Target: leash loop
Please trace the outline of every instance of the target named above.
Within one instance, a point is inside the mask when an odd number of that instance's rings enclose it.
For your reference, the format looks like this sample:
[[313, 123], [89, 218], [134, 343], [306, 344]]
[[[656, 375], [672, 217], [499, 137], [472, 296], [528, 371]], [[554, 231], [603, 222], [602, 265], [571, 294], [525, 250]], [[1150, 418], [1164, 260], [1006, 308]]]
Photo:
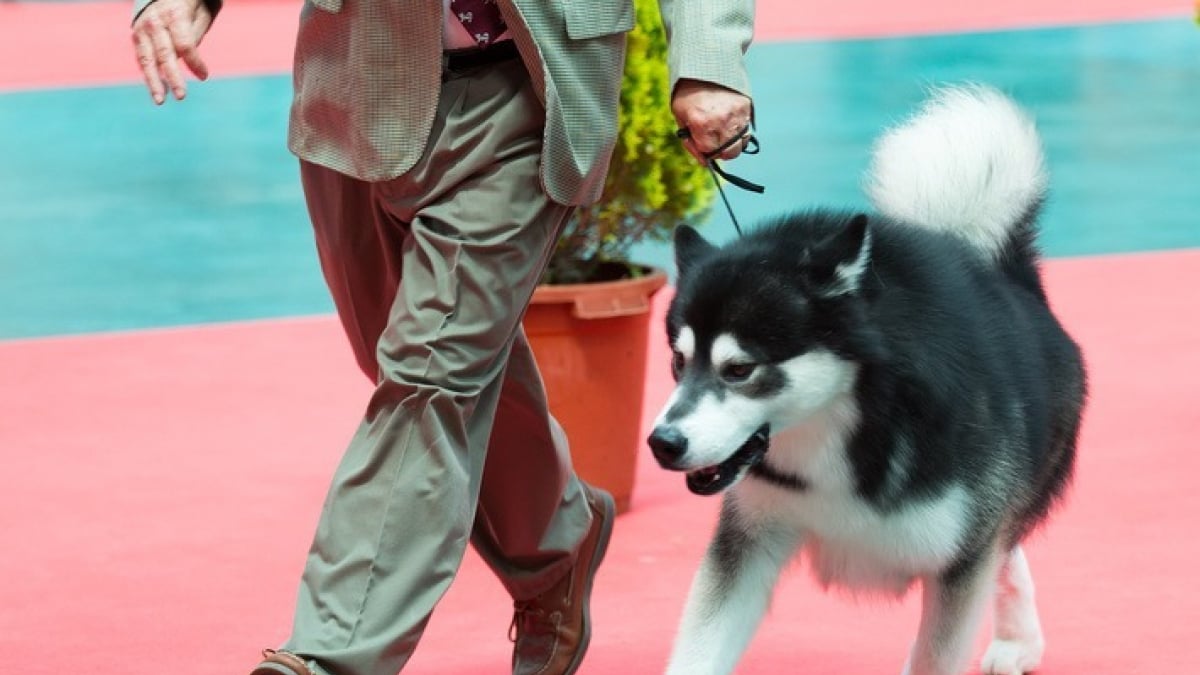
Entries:
[[[741, 189], [759, 194], [765, 193], [765, 187], [738, 176], [728, 173], [716, 162], [719, 156], [737, 143], [745, 143], [741, 153], [752, 155], [760, 152], [760, 145], [758, 140], [752, 132], [753, 119], [741, 131], [728, 141], [716, 149], [704, 154], [705, 164], [708, 168], [736, 231], [739, 237], [744, 236], [740, 224], [735, 215], [722, 184], [722, 179]], [[676, 131], [676, 136], [682, 140], [691, 138], [690, 129], [683, 128]]]

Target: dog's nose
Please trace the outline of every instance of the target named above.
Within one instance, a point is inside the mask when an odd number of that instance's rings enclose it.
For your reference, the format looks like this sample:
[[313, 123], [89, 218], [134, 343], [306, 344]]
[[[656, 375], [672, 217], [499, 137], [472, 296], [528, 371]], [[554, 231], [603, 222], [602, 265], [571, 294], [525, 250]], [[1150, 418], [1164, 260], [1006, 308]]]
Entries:
[[663, 467], [671, 468], [687, 451], [687, 438], [675, 428], [667, 426], [657, 426], [647, 440], [654, 456]]

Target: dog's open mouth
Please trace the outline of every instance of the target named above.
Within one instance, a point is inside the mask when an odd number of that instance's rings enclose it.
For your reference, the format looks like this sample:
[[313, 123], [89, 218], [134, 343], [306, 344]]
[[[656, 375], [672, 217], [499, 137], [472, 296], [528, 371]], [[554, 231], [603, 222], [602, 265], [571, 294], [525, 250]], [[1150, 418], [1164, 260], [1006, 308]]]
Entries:
[[761, 462], [769, 448], [769, 425], [764, 424], [728, 459], [717, 465], [692, 471], [686, 474], [686, 483], [689, 490], [698, 495], [714, 495], [724, 490], [739, 480], [754, 466]]

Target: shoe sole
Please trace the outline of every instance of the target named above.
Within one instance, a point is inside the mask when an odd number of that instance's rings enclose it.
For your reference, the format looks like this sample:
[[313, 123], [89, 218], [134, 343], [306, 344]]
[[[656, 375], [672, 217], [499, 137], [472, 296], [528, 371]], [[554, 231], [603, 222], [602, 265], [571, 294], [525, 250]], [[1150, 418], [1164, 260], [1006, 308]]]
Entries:
[[591, 560], [589, 564], [587, 586], [585, 590], [583, 613], [584, 620], [582, 633], [579, 646], [574, 657], [563, 675], [573, 675], [579, 668], [590, 645], [591, 632], [590, 611], [590, 599], [593, 585], [597, 571], [605, 556], [610, 541], [615, 519], [615, 502], [609, 493], [597, 491], [596, 495], [600, 498], [600, 505], [604, 515], [601, 533]]

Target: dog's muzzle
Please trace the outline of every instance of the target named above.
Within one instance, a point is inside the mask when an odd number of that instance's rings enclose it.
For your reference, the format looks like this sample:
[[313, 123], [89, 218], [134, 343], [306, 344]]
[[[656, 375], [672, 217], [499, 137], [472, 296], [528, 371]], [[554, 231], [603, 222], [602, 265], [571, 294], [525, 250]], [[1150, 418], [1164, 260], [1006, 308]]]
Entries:
[[[769, 425], [764, 424], [732, 455], [720, 464], [690, 471], [686, 474], [686, 483], [689, 490], [697, 495], [714, 495], [728, 488], [739, 480], [752, 468], [761, 462], [769, 449]], [[685, 470], [678, 465], [687, 454], [688, 439], [675, 428], [659, 426], [654, 430], [647, 441], [656, 459], [663, 468], [670, 470]]]

